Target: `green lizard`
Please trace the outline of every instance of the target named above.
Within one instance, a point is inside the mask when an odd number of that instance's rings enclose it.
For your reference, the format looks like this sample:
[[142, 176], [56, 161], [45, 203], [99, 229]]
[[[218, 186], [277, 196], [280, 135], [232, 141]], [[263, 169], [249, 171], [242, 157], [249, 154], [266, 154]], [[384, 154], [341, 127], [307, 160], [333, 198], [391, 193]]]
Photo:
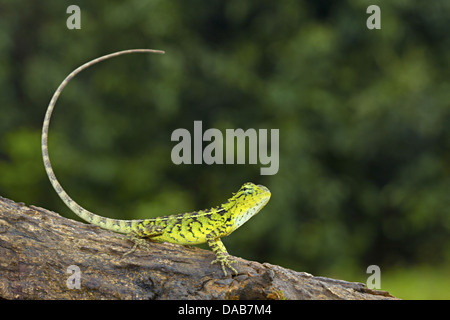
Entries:
[[165, 53], [164, 51], [145, 49], [132, 49], [109, 54], [90, 61], [77, 68], [66, 77], [56, 90], [48, 106], [43, 124], [41, 145], [44, 165], [51, 184], [64, 203], [76, 214], [84, 220], [99, 227], [119, 233], [126, 234], [128, 239], [133, 241], [134, 245], [130, 251], [123, 255], [126, 255], [134, 251], [138, 246], [147, 248], [148, 244], [145, 239], [158, 242], [167, 242], [184, 245], [191, 245], [207, 243], [216, 255], [216, 259], [210, 263], [219, 263], [226, 277], [227, 274], [225, 267], [229, 268], [237, 275], [237, 271], [230, 265], [236, 262], [231, 259], [220, 238], [230, 234], [262, 209], [270, 199], [271, 193], [265, 186], [246, 183], [223, 204], [209, 209], [192, 212], [140, 220], [121, 220], [108, 218], [97, 215], [85, 209], [75, 202], [64, 190], [54, 174], [48, 153], [48, 132], [51, 116], [57, 100], [67, 83], [77, 74], [87, 68], [101, 61], [124, 54], [139, 52]]

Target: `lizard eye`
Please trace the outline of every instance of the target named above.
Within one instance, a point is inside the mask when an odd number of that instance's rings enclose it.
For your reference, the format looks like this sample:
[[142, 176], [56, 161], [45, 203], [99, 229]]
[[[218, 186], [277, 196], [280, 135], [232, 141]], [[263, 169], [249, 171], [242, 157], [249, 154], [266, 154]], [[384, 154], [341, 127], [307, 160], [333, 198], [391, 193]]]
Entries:
[[247, 194], [250, 193], [252, 193], [254, 189], [252, 188], [250, 184], [245, 184], [241, 187], [241, 191]]

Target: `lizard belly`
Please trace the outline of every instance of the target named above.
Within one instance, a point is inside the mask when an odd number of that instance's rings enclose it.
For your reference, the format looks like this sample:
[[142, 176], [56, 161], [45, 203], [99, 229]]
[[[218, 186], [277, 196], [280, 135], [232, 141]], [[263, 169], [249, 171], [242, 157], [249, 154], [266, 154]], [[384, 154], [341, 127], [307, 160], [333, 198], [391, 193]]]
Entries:
[[150, 239], [151, 241], [162, 242], [167, 242], [184, 245], [194, 245], [201, 244], [206, 242], [206, 236], [201, 236], [195, 235], [189, 232], [188, 233], [182, 232], [165, 232], [161, 236], [157, 236]]

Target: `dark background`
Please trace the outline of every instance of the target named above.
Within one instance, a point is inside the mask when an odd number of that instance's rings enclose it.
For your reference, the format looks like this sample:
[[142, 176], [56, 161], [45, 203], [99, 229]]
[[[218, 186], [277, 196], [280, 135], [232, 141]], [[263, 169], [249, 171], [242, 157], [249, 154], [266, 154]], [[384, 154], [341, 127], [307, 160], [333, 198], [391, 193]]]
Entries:
[[[141, 218], [192, 211], [220, 204], [247, 181], [264, 184], [272, 191], [272, 200], [259, 214], [223, 241], [231, 254], [325, 276], [366, 283], [366, 268], [373, 264], [380, 266], [382, 288], [401, 298], [450, 298], [450, 212], [450, 72], [449, 1], [242, 1], [238, 0], [220, 1], [45, 1], [1, 0], [0, 9], [0, 196], [47, 208], [77, 220], [52, 189], [44, 170], [40, 150], [40, 132], [47, 105], [55, 89], [68, 73], [83, 63], [110, 52], [134, 48], [165, 49], [166, 55], [138, 54], [123, 56], [95, 65], [70, 82], [57, 104], [50, 128], [49, 149], [56, 175], [69, 194], [84, 207], [103, 216], [126, 219]], [[174, 129], [185, 128], [193, 133], [193, 120], [203, 120], [203, 129], [263, 128], [280, 130], [279, 172], [272, 176], [260, 176], [260, 165], [173, 165], [169, 154], [176, 143], [169, 139]], [[368, 30], [366, 9], [371, 3], [381, 7], [381, 30]], [[81, 30], [68, 30], [66, 8], [73, 3], [81, 8]]]

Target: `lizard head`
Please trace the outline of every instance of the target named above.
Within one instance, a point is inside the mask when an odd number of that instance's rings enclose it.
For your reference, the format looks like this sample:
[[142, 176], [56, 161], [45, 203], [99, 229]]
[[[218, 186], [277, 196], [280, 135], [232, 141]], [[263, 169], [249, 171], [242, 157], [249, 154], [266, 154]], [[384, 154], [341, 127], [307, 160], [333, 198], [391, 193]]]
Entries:
[[231, 203], [233, 203], [233, 208], [229, 211], [232, 211], [232, 218], [234, 221], [235, 230], [247, 221], [253, 216], [257, 214], [267, 203], [271, 197], [271, 193], [268, 188], [262, 185], [256, 185], [252, 183], [248, 182], [243, 185], [233, 196], [230, 200]]

